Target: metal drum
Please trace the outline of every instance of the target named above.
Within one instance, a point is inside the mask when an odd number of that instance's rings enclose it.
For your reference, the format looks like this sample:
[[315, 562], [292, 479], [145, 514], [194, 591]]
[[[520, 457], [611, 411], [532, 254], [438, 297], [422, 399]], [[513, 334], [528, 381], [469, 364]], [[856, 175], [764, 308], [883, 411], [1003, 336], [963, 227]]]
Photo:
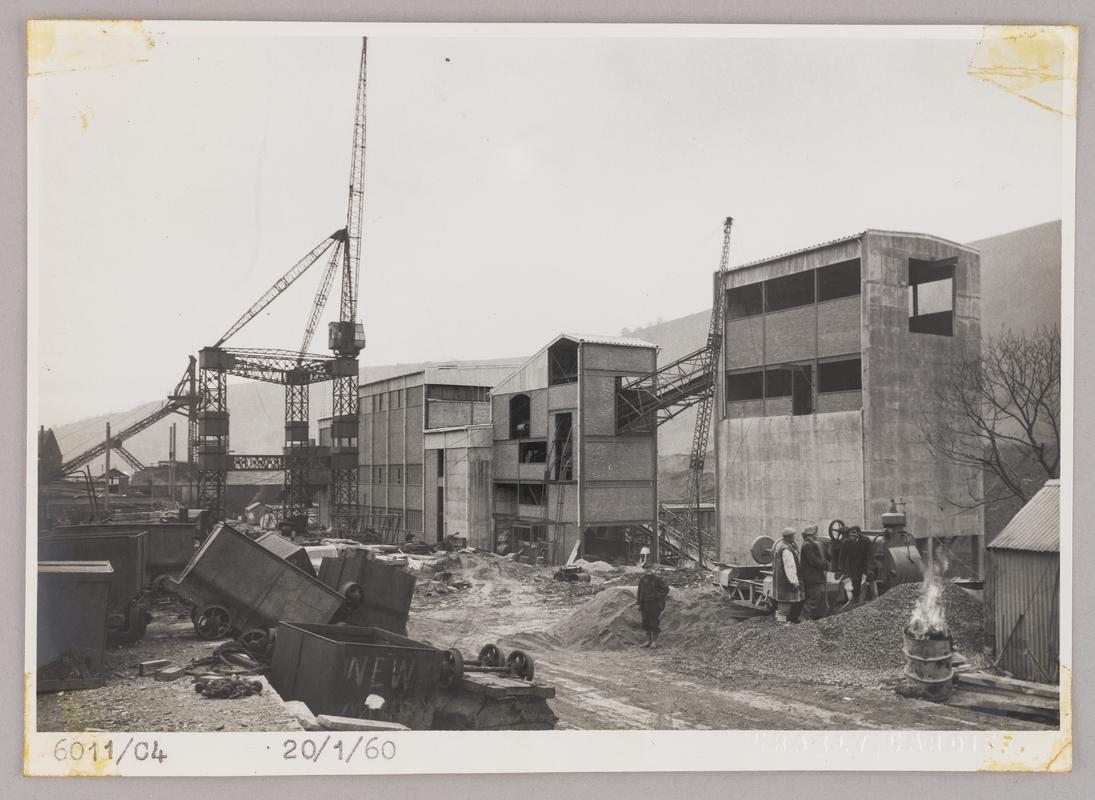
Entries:
[[135, 641], [141, 637], [149, 620], [146, 589], [150, 582], [147, 566], [147, 535], [143, 532], [97, 532], [74, 534], [52, 534], [40, 536], [38, 540], [38, 561], [107, 561], [113, 567], [107, 609], [107, 625], [112, 636], [125, 641]]
[[234, 632], [261, 638], [282, 620], [316, 623], [330, 623], [346, 602], [350, 606], [360, 599], [360, 587], [351, 583], [336, 591], [228, 525], [220, 524], [210, 534], [178, 577], [166, 579], [165, 587], [193, 606], [192, 621], [199, 636], [208, 639], [220, 639]]
[[931, 638], [922, 638], [911, 635], [908, 629], [904, 630], [904, 652], [906, 659], [906, 665], [904, 671], [908, 687], [915, 695], [931, 700], [944, 701], [950, 697], [954, 689], [954, 671], [951, 664], [952, 648], [950, 636], [943, 633]]
[[107, 605], [113, 576], [111, 565], [104, 561], [38, 561], [37, 604], [37, 691], [48, 691], [92, 688], [104, 685], [102, 664], [106, 642]]
[[272, 684], [284, 700], [302, 700], [314, 714], [327, 714], [400, 723], [417, 731], [431, 728], [436, 707], [443, 652], [425, 644], [378, 629], [338, 625], [322, 625], [282, 622], [277, 629], [273, 658]]
[[361, 549], [346, 549], [338, 558], [322, 558], [319, 578], [328, 586], [334, 588], [350, 583], [356, 583], [362, 587], [362, 599], [360, 604], [346, 612], [344, 620], [354, 626], [378, 628], [405, 636], [415, 582], [415, 577], [398, 567], [375, 560], [371, 552]]

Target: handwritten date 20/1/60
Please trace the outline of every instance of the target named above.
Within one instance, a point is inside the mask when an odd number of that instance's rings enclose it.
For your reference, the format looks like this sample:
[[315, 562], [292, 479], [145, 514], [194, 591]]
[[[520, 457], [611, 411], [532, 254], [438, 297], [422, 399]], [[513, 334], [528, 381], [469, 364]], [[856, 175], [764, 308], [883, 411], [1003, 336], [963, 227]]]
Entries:
[[333, 738], [329, 735], [321, 740], [308, 738], [302, 739], [284, 739], [282, 758], [288, 760], [302, 759], [317, 763], [325, 753], [348, 765], [355, 758], [373, 761], [394, 759], [396, 755], [396, 746], [393, 741], [375, 736], [367, 737], [363, 735], [353, 739]]

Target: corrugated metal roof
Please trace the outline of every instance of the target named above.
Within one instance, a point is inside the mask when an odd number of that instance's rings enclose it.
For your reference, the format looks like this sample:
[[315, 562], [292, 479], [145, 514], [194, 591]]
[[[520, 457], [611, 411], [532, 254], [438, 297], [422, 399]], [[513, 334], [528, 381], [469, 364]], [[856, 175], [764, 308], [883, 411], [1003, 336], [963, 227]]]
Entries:
[[566, 338], [577, 342], [621, 346], [648, 348], [654, 348], [658, 345], [637, 338], [581, 334], [565, 332], [557, 337], [552, 343], [562, 338]]
[[1014, 517], [1003, 530], [987, 547], [991, 549], [1003, 549], [1039, 552], [1060, 552], [1060, 480], [1049, 480]]

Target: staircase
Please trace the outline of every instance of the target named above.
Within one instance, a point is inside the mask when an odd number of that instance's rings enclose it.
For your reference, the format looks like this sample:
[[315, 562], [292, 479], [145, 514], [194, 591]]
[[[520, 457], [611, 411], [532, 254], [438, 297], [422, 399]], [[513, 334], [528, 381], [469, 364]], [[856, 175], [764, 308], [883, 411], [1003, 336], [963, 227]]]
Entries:
[[659, 544], [670, 549], [683, 559], [701, 563], [708, 569], [716, 569], [713, 559], [717, 549], [717, 543], [714, 536], [694, 525], [684, 516], [660, 504], [659, 509]]

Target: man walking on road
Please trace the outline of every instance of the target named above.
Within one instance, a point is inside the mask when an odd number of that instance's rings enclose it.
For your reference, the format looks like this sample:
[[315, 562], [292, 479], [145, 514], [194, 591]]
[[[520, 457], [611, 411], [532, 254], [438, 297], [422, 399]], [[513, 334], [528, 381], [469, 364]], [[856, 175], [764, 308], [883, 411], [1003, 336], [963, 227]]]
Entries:
[[640, 646], [647, 647], [657, 647], [656, 643], [660, 630], [660, 615], [665, 606], [665, 602], [670, 590], [665, 581], [654, 571], [652, 562], [648, 561], [643, 564], [643, 574], [639, 582], [637, 592], [637, 599], [641, 616], [642, 626], [647, 635], [647, 642]]
[[798, 621], [798, 615], [803, 597], [803, 592], [799, 577], [799, 551], [794, 541], [796, 533], [794, 528], [788, 527], [783, 530], [781, 541], [776, 543], [772, 550], [773, 562], [772, 594], [777, 605], [776, 616], [776, 624], [786, 624]]
[[803, 531], [803, 542], [800, 554], [801, 561], [799, 575], [803, 587], [805, 600], [802, 612], [802, 618], [813, 620], [819, 619], [824, 613], [828, 565], [821, 547], [816, 538], [818, 530], [817, 526], [812, 526]]

